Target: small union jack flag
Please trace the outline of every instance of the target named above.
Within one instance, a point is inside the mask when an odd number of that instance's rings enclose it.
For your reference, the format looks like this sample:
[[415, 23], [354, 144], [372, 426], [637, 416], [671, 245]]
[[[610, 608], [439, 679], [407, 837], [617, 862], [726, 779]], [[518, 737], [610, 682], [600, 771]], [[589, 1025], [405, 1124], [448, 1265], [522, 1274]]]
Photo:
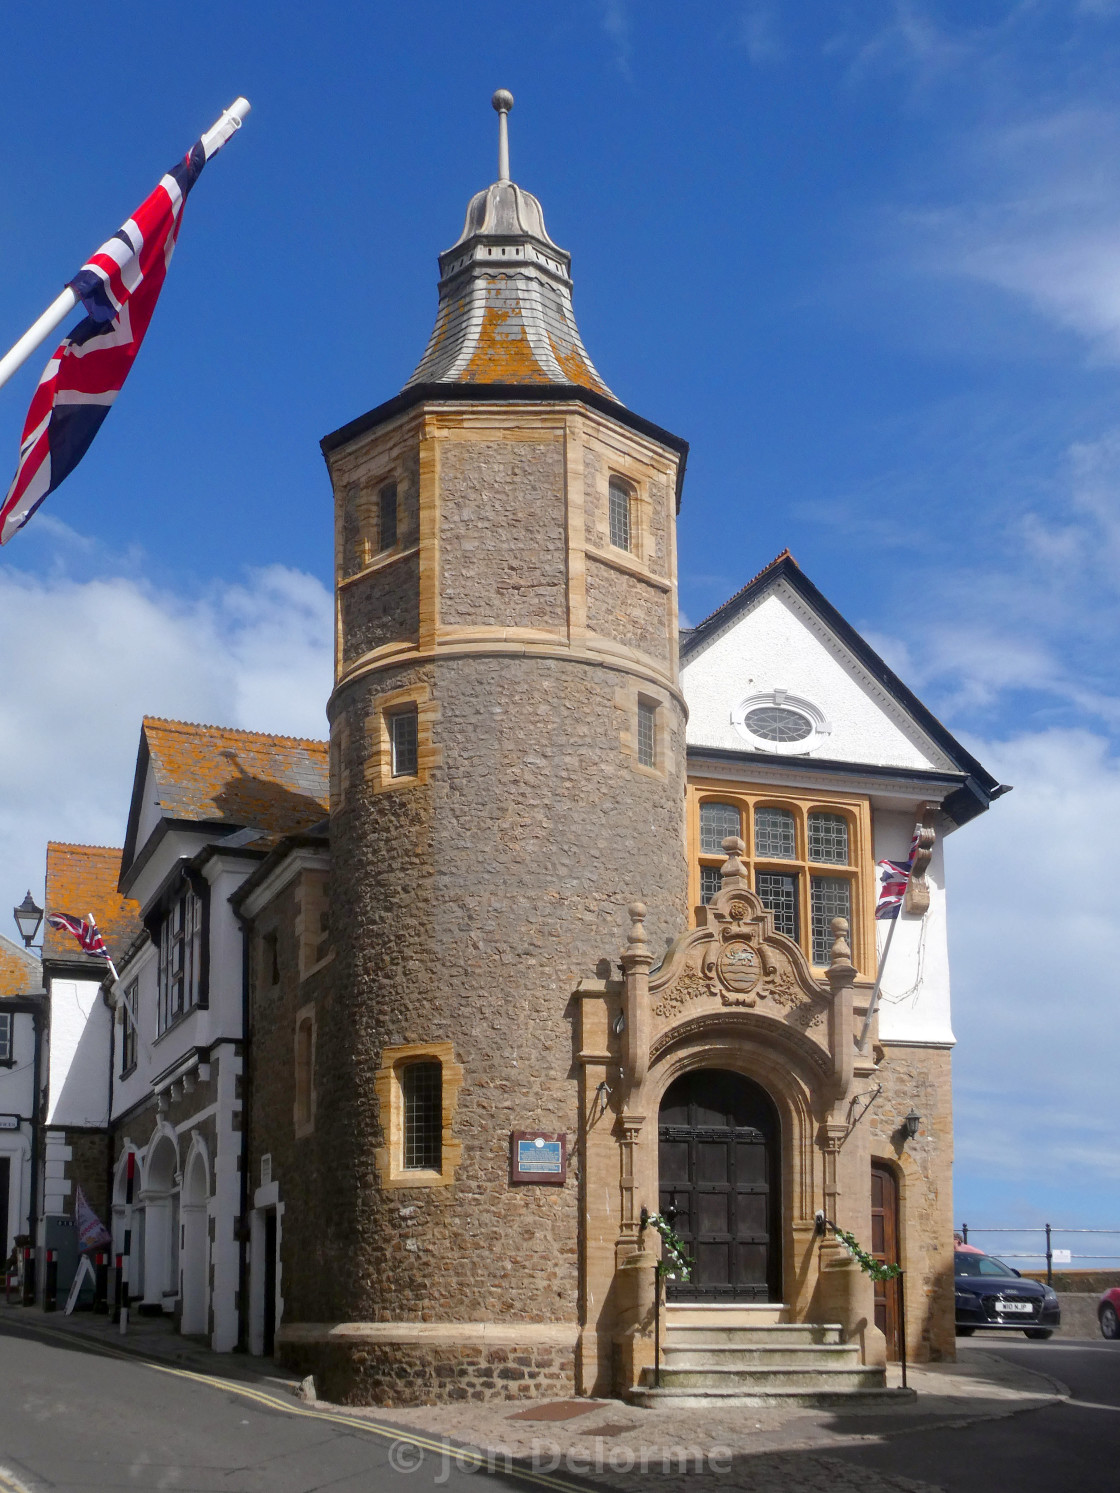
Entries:
[[160, 294], [180, 228], [185, 200], [208, 158], [201, 140], [163, 179], [120, 230], [87, 261], [70, 284], [88, 314], [57, 347], [38, 384], [23, 429], [16, 474], [0, 509], [0, 545], [9, 540], [82, 459], [121, 389], [139, 351]]
[[880, 920], [896, 919], [906, 894], [912, 869], [920, 844], [922, 825], [915, 828], [909, 849], [908, 859], [904, 862], [884, 859], [876, 863], [880, 871], [881, 890], [875, 911], [875, 919]]
[[76, 938], [84, 952], [107, 959], [111, 957], [108, 948], [92, 917], [88, 921], [65, 913], [54, 913], [47, 916], [47, 923], [58, 930], [68, 932]]

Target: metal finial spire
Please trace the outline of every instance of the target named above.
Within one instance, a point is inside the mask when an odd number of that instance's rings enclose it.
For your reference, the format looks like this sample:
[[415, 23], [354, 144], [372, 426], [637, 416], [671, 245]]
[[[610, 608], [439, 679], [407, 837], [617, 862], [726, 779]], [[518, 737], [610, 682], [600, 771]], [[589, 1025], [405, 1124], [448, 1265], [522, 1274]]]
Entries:
[[499, 154], [498, 181], [505, 182], [510, 180], [509, 165], [508, 127], [507, 121], [508, 115], [514, 104], [513, 95], [508, 90], [499, 89], [492, 96], [492, 106], [499, 115]]

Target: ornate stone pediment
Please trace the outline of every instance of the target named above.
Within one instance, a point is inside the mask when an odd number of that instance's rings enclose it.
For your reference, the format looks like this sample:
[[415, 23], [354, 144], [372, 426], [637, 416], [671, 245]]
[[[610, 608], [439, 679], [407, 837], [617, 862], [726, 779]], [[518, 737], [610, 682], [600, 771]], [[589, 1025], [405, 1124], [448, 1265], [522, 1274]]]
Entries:
[[806, 957], [796, 942], [774, 930], [772, 917], [749, 886], [739, 855], [743, 843], [735, 841], [722, 872], [722, 889], [704, 910], [705, 923], [674, 942], [660, 968], [649, 975], [649, 999], [654, 1032], [717, 1007], [748, 1010], [798, 1028], [826, 1047], [829, 989], [814, 979]]

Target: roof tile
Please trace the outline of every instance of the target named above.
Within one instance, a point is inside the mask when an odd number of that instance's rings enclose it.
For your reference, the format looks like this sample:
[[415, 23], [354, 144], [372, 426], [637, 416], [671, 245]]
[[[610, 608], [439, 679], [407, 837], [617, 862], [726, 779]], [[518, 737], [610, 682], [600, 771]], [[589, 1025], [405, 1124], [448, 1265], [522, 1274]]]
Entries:
[[[116, 848], [49, 842], [47, 848], [46, 887], [46, 914], [64, 912], [85, 919], [92, 913], [112, 955], [119, 957], [140, 931], [140, 909], [137, 903], [121, 896], [117, 889], [122, 851]], [[70, 933], [52, 928], [44, 920], [44, 958], [88, 961], [91, 970], [106, 968], [103, 959], [82, 954], [80, 946]]]

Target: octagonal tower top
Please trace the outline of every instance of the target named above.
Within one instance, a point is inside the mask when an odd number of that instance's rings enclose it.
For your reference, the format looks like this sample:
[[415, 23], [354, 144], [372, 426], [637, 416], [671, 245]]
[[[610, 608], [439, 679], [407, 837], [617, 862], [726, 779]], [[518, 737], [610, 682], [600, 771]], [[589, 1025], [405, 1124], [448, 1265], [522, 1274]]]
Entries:
[[472, 197], [459, 241], [439, 256], [440, 275], [438, 316], [424, 356], [405, 386], [446, 383], [579, 385], [614, 399], [594, 367], [581, 341], [572, 306], [571, 256], [548, 237], [540, 201], [509, 179], [508, 115], [515, 101], [508, 90], [495, 91], [491, 102], [499, 117], [498, 180]]

